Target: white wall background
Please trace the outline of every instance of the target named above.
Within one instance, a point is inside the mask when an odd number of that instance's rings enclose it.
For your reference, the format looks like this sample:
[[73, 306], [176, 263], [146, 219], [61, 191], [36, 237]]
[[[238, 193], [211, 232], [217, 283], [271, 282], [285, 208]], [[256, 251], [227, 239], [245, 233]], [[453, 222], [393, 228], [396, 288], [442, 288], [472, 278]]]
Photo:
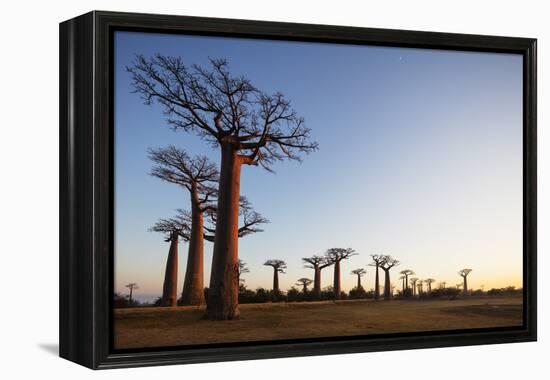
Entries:
[[[377, 377], [419, 379], [516, 379], [548, 373], [549, 331], [547, 327], [549, 283], [545, 278], [548, 270], [548, 205], [550, 136], [545, 126], [550, 76], [546, 71], [549, 67], [550, 26], [545, 1], [470, 1], [407, 0], [393, 1], [320, 1], [280, 0], [267, 2], [238, 0], [168, 1], [126, 0], [122, 1], [90, 0], [45, 2], [17, 0], [3, 3], [0, 39], [1, 58], [0, 167], [0, 247], [0, 376], [5, 379], [32, 378], [86, 379], [94, 376], [107, 379], [192, 378], [208, 379], [218, 377], [248, 379], [289, 379], [307, 376], [321, 380], [351, 376], [372, 379]], [[297, 22], [417, 30], [535, 37], [539, 39], [538, 123], [539, 129], [539, 342], [535, 343], [423, 350], [179, 366], [93, 372], [56, 357], [57, 353], [58, 317], [58, 22], [94, 9]]]

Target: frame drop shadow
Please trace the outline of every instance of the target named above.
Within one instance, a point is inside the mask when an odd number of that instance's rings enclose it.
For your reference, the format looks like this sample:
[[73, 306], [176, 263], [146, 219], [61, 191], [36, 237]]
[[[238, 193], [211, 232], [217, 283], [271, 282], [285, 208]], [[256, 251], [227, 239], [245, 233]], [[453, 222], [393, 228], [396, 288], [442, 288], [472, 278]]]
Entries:
[[59, 344], [57, 343], [40, 343], [39, 342], [38, 347], [47, 352], [56, 356], [59, 356]]

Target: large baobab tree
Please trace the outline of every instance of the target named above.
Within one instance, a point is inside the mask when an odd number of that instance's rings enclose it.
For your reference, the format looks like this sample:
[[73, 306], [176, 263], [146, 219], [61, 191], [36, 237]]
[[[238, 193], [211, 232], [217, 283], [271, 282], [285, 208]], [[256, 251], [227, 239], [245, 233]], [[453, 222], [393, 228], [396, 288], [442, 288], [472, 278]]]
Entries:
[[165, 219], [159, 219], [150, 229], [150, 231], [163, 233], [165, 236], [165, 241], [170, 242], [170, 246], [166, 264], [161, 301], [161, 306], [177, 306], [177, 291], [178, 269], [178, 248], [179, 238], [181, 237], [188, 242], [190, 235], [190, 224], [188, 220], [181, 215], [177, 215], [175, 218]]
[[284, 274], [287, 267], [286, 261], [275, 259], [272, 260], [268, 260], [263, 264], [266, 266], [271, 266], [273, 269], [274, 274], [273, 277], [273, 293], [276, 295], [280, 294], [279, 283], [279, 273], [283, 273]]
[[314, 294], [316, 298], [320, 298], [321, 294], [321, 270], [333, 264], [333, 262], [328, 261], [326, 257], [323, 257], [315, 255], [307, 258], [302, 258], [302, 261], [305, 263], [304, 268], [314, 269]]
[[130, 292], [129, 291], [128, 302], [130, 306], [131, 306], [133, 299], [133, 291], [139, 289], [139, 287], [137, 283], [130, 283], [124, 286], [128, 288], [129, 288]]
[[300, 161], [301, 155], [317, 149], [317, 143], [310, 140], [310, 130], [305, 127], [304, 119], [295, 112], [290, 103], [281, 93], [270, 95], [256, 88], [244, 76], [234, 76], [229, 72], [227, 60], [211, 59], [208, 69], [197, 65], [185, 66], [181, 58], [158, 55], [151, 57], [138, 56], [132, 66], [128, 68], [135, 92], [141, 94], [146, 104], [159, 103], [168, 117], [167, 122], [173, 129], [194, 133], [207, 142], [220, 149], [221, 157], [216, 230], [210, 283], [206, 314], [208, 319], [234, 319], [239, 317], [238, 298], [238, 218], [241, 165], [255, 165], [270, 170], [273, 163], [287, 159]]
[[307, 278], [300, 278], [299, 280], [298, 278], [296, 285], [301, 286], [302, 286], [302, 290], [305, 295], [308, 291], [308, 286], [313, 282], [311, 279]]
[[405, 277], [405, 289], [408, 289], [409, 287], [409, 276], [416, 274], [413, 271], [409, 269], [404, 269], [406, 270], [403, 270], [399, 273]]
[[417, 293], [416, 288], [417, 283], [419, 280], [418, 278], [414, 277], [412, 278], [410, 278], [411, 287], [412, 291], [412, 295], [415, 296], [416, 296]]
[[427, 290], [428, 294], [431, 294], [432, 290], [432, 282], [433, 284], [436, 280], [432, 278], [429, 278], [423, 281], [427, 284]]
[[380, 265], [380, 267], [384, 272], [385, 276], [384, 289], [384, 300], [390, 300], [392, 295], [391, 286], [390, 275], [390, 271], [393, 267], [398, 266], [400, 262], [389, 255], [385, 255], [383, 261]]
[[363, 268], [357, 268], [359, 269], [352, 270], [351, 273], [352, 275], [356, 275], [357, 277], [357, 289], [361, 289], [362, 288], [361, 279], [366, 273], [366, 270]]
[[466, 294], [468, 293], [468, 288], [467, 279], [468, 275], [472, 272], [472, 269], [467, 269], [467, 268], [459, 271], [458, 273], [463, 279], [463, 293]]
[[373, 262], [368, 265], [370, 266], [374, 266], [375, 268], [375, 281], [374, 294], [374, 298], [375, 300], [379, 300], [380, 296], [380, 291], [379, 270], [380, 266], [384, 261], [386, 256], [382, 255], [374, 254], [375, 255], [370, 255]]
[[342, 260], [349, 259], [350, 257], [358, 254], [354, 249], [350, 248], [329, 248], [326, 253], [327, 261], [332, 262], [334, 266], [334, 276], [333, 280], [334, 298], [338, 300], [341, 298], [341, 285], [340, 264]]
[[186, 152], [173, 146], [167, 148], [155, 149], [149, 149], [149, 158], [156, 164], [151, 171], [151, 175], [167, 182], [177, 184], [188, 191], [191, 203], [188, 256], [181, 302], [185, 305], [199, 305], [204, 304], [204, 237], [204, 212], [213, 207], [211, 199], [216, 197], [217, 191], [216, 186], [218, 179], [218, 173], [216, 167], [207, 157], [201, 156], [190, 157]]

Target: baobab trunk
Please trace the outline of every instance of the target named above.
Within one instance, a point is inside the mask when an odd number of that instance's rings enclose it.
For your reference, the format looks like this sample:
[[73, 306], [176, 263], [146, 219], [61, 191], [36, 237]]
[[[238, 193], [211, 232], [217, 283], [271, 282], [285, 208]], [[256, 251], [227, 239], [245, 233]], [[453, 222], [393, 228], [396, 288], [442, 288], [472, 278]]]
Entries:
[[314, 294], [316, 298], [320, 298], [321, 294], [321, 270], [319, 267], [315, 267], [314, 272]]
[[279, 292], [279, 284], [278, 271], [275, 267], [274, 269], [273, 284], [273, 292], [274, 294], [278, 294]]
[[386, 300], [390, 300], [391, 298], [391, 292], [390, 275], [389, 270], [385, 270], [385, 275], [384, 294], [384, 299]]
[[463, 287], [463, 292], [465, 295], [468, 291], [467, 280], [467, 276], [464, 276]]
[[182, 303], [185, 305], [201, 305], [205, 303], [204, 294], [204, 276], [203, 272], [204, 252], [204, 235], [203, 228], [204, 224], [202, 211], [201, 211], [197, 189], [193, 188], [191, 192], [191, 231], [190, 235], [188, 256], [186, 272], [182, 294]]
[[239, 318], [238, 295], [238, 227], [240, 184], [240, 177], [242, 160], [238, 155], [236, 149], [229, 143], [221, 143], [221, 167], [218, 196], [217, 217], [212, 264], [210, 285], [208, 295], [206, 315], [207, 319], [226, 320]]
[[361, 277], [358, 273], [357, 278], [357, 289], [358, 289], [362, 288], [361, 281]]
[[[172, 231], [170, 238], [170, 247], [166, 265], [164, 282], [163, 285], [162, 306], [177, 306], [177, 286], [178, 264], [178, 234]], [[133, 292], [131, 288], [129, 292]]]
[[379, 281], [379, 267], [380, 266], [376, 265], [375, 270], [376, 270], [375, 275], [375, 285], [374, 298], [375, 300], [379, 300], [380, 296]]
[[341, 292], [340, 271], [340, 261], [335, 261], [334, 266], [334, 279], [333, 283], [334, 297], [338, 301], [341, 297]]

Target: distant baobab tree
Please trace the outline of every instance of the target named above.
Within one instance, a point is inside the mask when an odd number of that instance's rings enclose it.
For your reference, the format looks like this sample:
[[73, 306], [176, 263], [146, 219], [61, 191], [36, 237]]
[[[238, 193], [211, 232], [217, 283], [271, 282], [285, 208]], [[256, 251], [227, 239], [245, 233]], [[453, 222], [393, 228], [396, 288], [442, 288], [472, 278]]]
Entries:
[[430, 295], [432, 291], [432, 282], [433, 284], [436, 280], [432, 278], [429, 278], [423, 281], [427, 284], [427, 291]]
[[304, 268], [314, 269], [314, 295], [318, 300], [321, 296], [321, 270], [333, 264], [333, 262], [328, 261], [326, 257], [323, 257], [315, 255], [311, 257], [302, 258], [302, 261], [305, 263]]
[[417, 292], [416, 289], [416, 285], [419, 280], [418, 278], [414, 277], [412, 278], [410, 278], [411, 287], [412, 291], [412, 295], [415, 296], [416, 296]]
[[409, 269], [405, 269], [400, 272], [401, 275], [405, 276], [405, 289], [408, 289], [409, 287], [409, 276], [416, 274], [413, 271]]
[[380, 291], [379, 270], [380, 266], [384, 261], [386, 256], [382, 255], [374, 254], [375, 255], [370, 255], [373, 262], [368, 265], [370, 266], [374, 266], [375, 268], [375, 280], [374, 295], [374, 299], [377, 300], [380, 298]]
[[266, 266], [270, 266], [272, 267], [274, 272], [273, 279], [273, 292], [275, 295], [280, 294], [279, 283], [279, 273], [283, 273], [284, 274], [287, 267], [286, 261], [275, 259], [272, 260], [268, 260], [263, 264]]
[[129, 301], [129, 305], [131, 305], [133, 300], [133, 291], [139, 289], [139, 287], [137, 283], [130, 283], [124, 286], [128, 288], [129, 288], [130, 292], [128, 297]]
[[173, 129], [194, 133], [210, 144], [220, 149], [221, 159], [216, 230], [212, 263], [211, 278], [207, 303], [206, 318], [219, 320], [239, 318], [237, 269], [238, 263], [238, 219], [241, 165], [260, 166], [270, 171], [273, 163], [287, 159], [300, 160], [302, 154], [317, 150], [318, 143], [310, 141], [310, 130], [305, 127], [304, 119], [295, 112], [286, 98], [280, 93], [270, 95], [254, 87], [249, 80], [242, 76], [234, 76], [229, 72], [227, 60], [211, 59], [209, 68], [193, 65], [189, 67], [185, 66], [182, 58], [159, 55], [149, 58], [139, 55], [131, 67], [127, 68], [132, 77], [134, 91], [141, 94], [146, 104], [159, 103], [168, 117], [167, 122]]
[[191, 203], [188, 256], [181, 302], [185, 305], [201, 305], [205, 303], [204, 294], [204, 218], [203, 213], [213, 206], [212, 201], [217, 195], [218, 172], [214, 164], [205, 156], [190, 157], [185, 151], [172, 146], [167, 148], [149, 149], [149, 158], [156, 164], [151, 171], [151, 175], [167, 182], [177, 184], [188, 191]]
[[361, 289], [362, 288], [361, 281], [361, 277], [362, 277], [366, 274], [366, 270], [363, 268], [359, 268], [351, 271], [351, 274], [357, 276], [357, 289]]
[[461, 290], [460, 289], [463, 285], [463, 283], [459, 283], [455, 285], [457, 290]]
[[298, 278], [296, 285], [301, 286], [302, 286], [302, 290], [305, 295], [308, 291], [308, 286], [313, 282], [311, 279], [307, 278], [300, 278], [299, 280]]
[[350, 257], [358, 254], [354, 249], [350, 248], [331, 248], [327, 250], [326, 255], [328, 261], [333, 263], [334, 267], [334, 277], [333, 282], [334, 298], [338, 300], [341, 298], [341, 283], [340, 266], [340, 262], [343, 260], [349, 259]]
[[249, 273], [250, 271], [247, 265], [243, 260], [239, 259], [238, 262], [238, 275], [239, 285], [244, 284], [244, 280], [241, 276], [245, 273]]
[[441, 289], [445, 289], [446, 287], [446, 282], [444, 281], [442, 281], [438, 284], [441, 286], [439, 286]]
[[458, 273], [463, 279], [463, 293], [466, 294], [468, 293], [468, 288], [467, 279], [468, 275], [472, 272], [472, 269], [467, 269], [467, 268], [459, 271]]
[[417, 282], [418, 291], [418, 295], [421, 296], [423, 293], [423, 287], [424, 281], [420, 279]]
[[170, 242], [170, 246], [166, 264], [161, 301], [161, 306], [177, 306], [177, 292], [178, 270], [178, 246], [179, 238], [182, 237], [184, 241], [188, 241], [190, 234], [190, 226], [187, 220], [183, 219], [181, 215], [177, 215], [176, 217], [168, 219], [159, 219], [150, 229], [150, 231], [163, 233], [165, 237], [165, 242]]
[[384, 272], [385, 276], [384, 291], [384, 298], [386, 301], [391, 299], [391, 290], [390, 271], [392, 268], [400, 264], [400, 262], [389, 255], [385, 255], [383, 261], [380, 265], [380, 267]]
[[406, 290], [405, 281], [406, 277], [403, 275], [399, 277], [399, 280], [401, 280], [402, 286], [402, 294], [405, 295], [405, 288]]

